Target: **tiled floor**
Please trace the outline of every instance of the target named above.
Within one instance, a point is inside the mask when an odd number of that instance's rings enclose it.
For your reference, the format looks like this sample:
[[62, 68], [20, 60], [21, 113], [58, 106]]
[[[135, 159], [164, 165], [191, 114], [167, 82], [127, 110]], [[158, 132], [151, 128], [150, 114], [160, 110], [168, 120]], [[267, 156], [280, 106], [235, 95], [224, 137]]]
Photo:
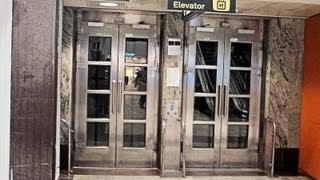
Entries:
[[205, 177], [197, 177], [177, 178], [161, 178], [158, 176], [92, 176], [84, 175], [86, 176], [77, 175], [72, 179], [77, 180], [172, 180], [176, 179], [185, 180], [268, 180], [272, 179], [279, 180], [309, 180], [309, 178], [303, 177], [302, 176], [296, 177], [281, 177], [271, 178], [264, 176], [225, 176]]

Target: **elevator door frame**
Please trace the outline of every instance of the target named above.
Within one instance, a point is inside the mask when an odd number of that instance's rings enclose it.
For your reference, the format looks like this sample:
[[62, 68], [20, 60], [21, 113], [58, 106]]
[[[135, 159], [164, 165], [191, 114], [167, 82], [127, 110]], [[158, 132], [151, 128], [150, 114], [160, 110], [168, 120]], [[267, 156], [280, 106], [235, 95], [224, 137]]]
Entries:
[[[144, 29], [134, 28], [130, 25], [106, 24], [102, 27], [98, 27], [88, 26], [88, 22], [83, 22], [78, 42], [76, 93], [75, 131], [75, 165], [79, 166], [98, 167], [123, 167], [127, 168], [134, 167], [139, 167], [148, 168], [155, 167], [156, 163], [157, 124], [157, 118], [158, 78], [158, 48], [156, 42], [156, 25], [150, 25], [150, 29]], [[125, 58], [126, 38], [148, 38], [148, 64], [125, 63]], [[89, 36], [102, 37], [111, 37], [111, 62], [92, 62], [88, 61]], [[147, 95], [146, 110], [146, 120], [123, 120], [124, 108], [124, 95]], [[125, 66], [146, 67], [148, 71], [147, 88], [146, 92], [135, 92], [125, 91]], [[109, 110], [110, 118], [96, 119], [91, 119], [87, 118], [87, 93], [102, 94], [109, 94]], [[110, 90], [88, 90], [87, 79], [89, 65], [110, 66]], [[88, 147], [86, 137], [86, 127], [87, 122], [104, 122], [109, 123], [109, 146], [94, 146]], [[145, 123], [145, 148], [139, 148], [123, 147], [123, 127], [124, 123]]]
[[[197, 32], [195, 27], [191, 27], [188, 43], [188, 53], [187, 70], [185, 90], [185, 102], [186, 132], [186, 157], [187, 167], [192, 168], [215, 168], [232, 167], [236, 168], [241, 167], [257, 167], [258, 159], [259, 124], [261, 85], [262, 51], [260, 47], [261, 24], [257, 20], [258, 27], [252, 27], [256, 29], [254, 34], [239, 34], [237, 29], [227, 28], [213, 28], [215, 32]], [[229, 100], [226, 101], [224, 108], [219, 109], [217, 105], [221, 99], [228, 99], [231, 94], [221, 95], [217, 92], [225, 91], [223, 85], [229, 85], [229, 75], [223, 75], [232, 68], [228, 67], [230, 63], [230, 46], [232, 42], [252, 43], [251, 87], [250, 98], [250, 116], [247, 125], [249, 126], [248, 139], [248, 145], [247, 149], [227, 149], [227, 131], [228, 125], [242, 125], [247, 123], [228, 122], [228, 116], [222, 115], [223, 111], [228, 112], [228, 105]], [[206, 66], [195, 65], [196, 53], [196, 41], [219, 41], [217, 59], [217, 67], [210, 67], [210, 69], [217, 69], [217, 73], [216, 92], [211, 94], [195, 93], [194, 85], [196, 69], [208, 69]], [[193, 122], [193, 108], [194, 97], [200, 96], [215, 97], [216, 106], [215, 107], [215, 122]], [[193, 124], [208, 124], [215, 125], [215, 129], [214, 133], [219, 133], [214, 135], [214, 149], [198, 148], [193, 148]], [[237, 68], [241, 70], [246, 70], [249, 68]], [[237, 95], [240, 97], [249, 97], [247, 96]], [[222, 85], [221, 89], [218, 85]]]

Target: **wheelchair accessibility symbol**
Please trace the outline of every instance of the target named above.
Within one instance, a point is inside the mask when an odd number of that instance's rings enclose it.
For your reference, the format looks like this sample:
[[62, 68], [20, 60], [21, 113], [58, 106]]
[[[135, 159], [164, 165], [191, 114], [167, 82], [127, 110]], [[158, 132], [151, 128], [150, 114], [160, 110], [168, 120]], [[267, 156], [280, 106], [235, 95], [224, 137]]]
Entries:
[[230, 11], [230, 0], [213, 0], [213, 9], [214, 11], [218, 11], [223, 12]]

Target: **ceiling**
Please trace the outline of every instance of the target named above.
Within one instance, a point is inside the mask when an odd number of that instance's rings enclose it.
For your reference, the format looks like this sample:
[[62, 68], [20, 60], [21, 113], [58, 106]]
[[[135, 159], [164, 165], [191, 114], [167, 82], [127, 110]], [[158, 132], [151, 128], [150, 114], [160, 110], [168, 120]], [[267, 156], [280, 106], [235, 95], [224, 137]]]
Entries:
[[[241, 15], [256, 16], [279, 17], [300, 17], [304, 18], [320, 14], [320, 0], [237, 0], [237, 14]], [[88, 8], [97, 8], [107, 10], [142, 10], [162, 12], [169, 11], [167, 8], [167, 0], [119, 0], [115, 1], [107, 0], [64, 0], [64, 5], [66, 6]], [[103, 7], [98, 4], [101, 2], [118, 2], [119, 6], [117, 7]]]

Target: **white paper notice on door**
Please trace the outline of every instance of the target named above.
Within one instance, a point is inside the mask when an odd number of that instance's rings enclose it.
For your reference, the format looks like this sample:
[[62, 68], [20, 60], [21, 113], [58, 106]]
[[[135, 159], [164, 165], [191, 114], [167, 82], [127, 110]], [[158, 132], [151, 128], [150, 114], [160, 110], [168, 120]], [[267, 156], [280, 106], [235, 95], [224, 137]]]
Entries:
[[166, 85], [168, 87], [180, 87], [180, 68], [167, 68], [167, 72]]

